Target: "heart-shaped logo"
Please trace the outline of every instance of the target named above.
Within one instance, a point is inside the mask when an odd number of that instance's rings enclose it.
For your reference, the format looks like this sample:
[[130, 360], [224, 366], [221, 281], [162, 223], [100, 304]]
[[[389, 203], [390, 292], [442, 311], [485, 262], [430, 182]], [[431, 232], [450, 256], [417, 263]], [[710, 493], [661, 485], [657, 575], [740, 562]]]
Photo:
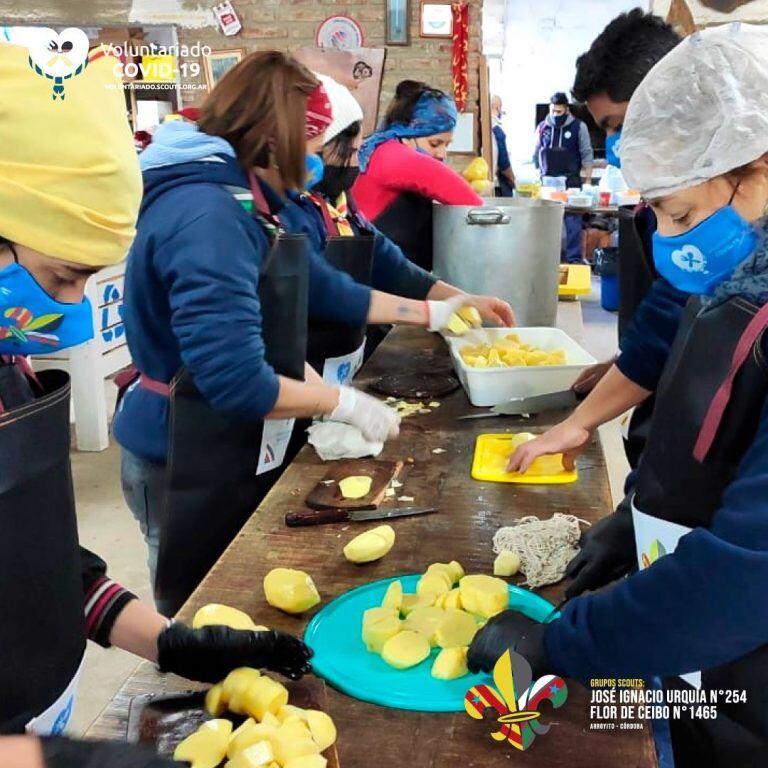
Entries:
[[83, 30], [76, 28], [68, 28], [59, 33], [50, 28], [34, 28], [29, 30], [26, 36], [26, 43], [32, 63], [50, 78], [67, 78], [75, 74], [87, 59], [89, 51], [89, 43], [87, 35]]
[[671, 260], [675, 266], [684, 271], [694, 273], [707, 273], [707, 260], [703, 253], [694, 245], [687, 244], [678, 249], [673, 251], [671, 255]]

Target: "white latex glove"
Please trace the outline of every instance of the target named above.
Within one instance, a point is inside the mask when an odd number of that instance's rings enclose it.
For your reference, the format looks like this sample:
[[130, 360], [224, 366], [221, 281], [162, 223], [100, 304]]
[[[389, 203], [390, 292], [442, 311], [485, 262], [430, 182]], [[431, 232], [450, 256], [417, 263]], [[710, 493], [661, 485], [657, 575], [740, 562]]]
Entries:
[[428, 327], [428, 331], [440, 331], [446, 328], [450, 317], [463, 307], [468, 306], [475, 306], [471, 296], [459, 294], [446, 299], [437, 301], [426, 300], [429, 318]]
[[351, 387], [345, 386], [339, 386], [339, 402], [336, 408], [329, 416], [329, 420], [342, 422], [356, 426], [367, 440], [377, 442], [397, 437], [399, 433], [400, 416], [396, 411], [375, 398]]

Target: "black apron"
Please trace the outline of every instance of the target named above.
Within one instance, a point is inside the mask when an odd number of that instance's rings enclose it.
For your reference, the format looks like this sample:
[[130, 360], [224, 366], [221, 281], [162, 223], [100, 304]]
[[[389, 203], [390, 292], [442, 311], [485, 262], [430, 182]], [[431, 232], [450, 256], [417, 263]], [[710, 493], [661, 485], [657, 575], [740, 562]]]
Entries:
[[[169, 445], [155, 595], [162, 612], [172, 614], [178, 610], [225, 550], [282, 473], [284, 463], [257, 476], [260, 462], [274, 462], [273, 445], [264, 437], [265, 420], [251, 421], [214, 409], [200, 394], [186, 369], [182, 369], [170, 384]], [[266, 358], [277, 373], [294, 379], [303, 380], [306, 351], [308, 281], [308, 266], [305, 236], [279, 234], [275, 240], [260, 277], [259, 290]], [[267, 430], [276, 424], [267, 422]]]
[[411, 192], [401, 192], [395, 199], [373, 222], [376, 227], [400, 247], [406, 257], [426, 270], [431, 272], [433, 267], [433, 200]]
[[[351, 276], [357, 283], [370, 286], [372, 277], [375, 238], [371, 232], [364, 232], [350, 236], [339, 236], [338, 227], [331, 217], [324, 201], [313, 201], [319, 209], [325, 224], [327, 236], [324, 258], [332, 267]], [[352, 356], [364, 343], [367, 324], [354, 325], [338, 322], [310, 319], [308, 329], [307, 352], [307, 360], [319, 375], [323, 376], [326, 360]], [[346, 384], [356, 371], [352, 370], [348, 373], [343, 362], [339, 367], [337, 379], [328, 382], [333, 385]], [[354, 361], [346, 361], [350, 364]]]
[[[85, 650], [86, 641], [83, 586], [69, 454], [70, 442], [70, 377], [62, 371], [49, 370], [37, 374], [41, 391], [36, 398], [0, 413], [0, 593], [2, 597], [2, 617], [0, 621], [0, 733], [22, 732], [27, 722], [47, 709], [65, 690], [77, 672]], [[13, 388], [17, 394], [27, 387], [18, 379]], [[15, 375], [6, 369], [3, 379]]]
[[[672, 552], [683, 530], [709, 526], [726, 489], [736, 475], [741, 460], [753, 442], [768, 392], [768, 365], [762, 355], [761, 340], [768, 323], [768, 312], [741, 298], [734, 298], [715, 308], [698, 314], [699, 299], [690, 300], [658, 389], [655, 414], [638, 475], [633, 502], [633, 519], [640, 568], [648, 565], [657, 555]], [[707, 743], [710, 757], [721, 754], [722, 758], [702, 765], [752, 765], [734, 760], [727, 748], [731, 734], [741, 732], [749, 737], [743, 743], [762, 744], [768, 753], [768, 711], [760, 700], [768, 688], [768, 644], [744, 658], [701, 673], [701, 689], [748, 689], [748, 703], [730, 705], [720, 703], [717, 720], [671, 722], [674, 743], [681, 753]], [[687, 687], [693, 678], [686, 675], [687, 682], [681, 678], [664, 681], [667, 687]], [[740, 368], [731, 365], [737, 348], [744, 348], [746, 356]], [[731, 394], [723, 387], [730, 373], [732, 382]], [[685, 528], [674, 530], [668, 522]]]
[[542, 150], [543, 160], [547, 170], [546, 175], [553, 177], [565, 177], [568, 188], [581, 187], [581, 161], [580, 156], [576, 154], [571, 150], [564, 147], [547, 147]]
[[[619, 300], [618, 331], [620, 339], [656, 279], [654, 270], [637, 227], [637, 206], [624, 206], [619, 209], [619, 258], [618, 262], [619, 286]], [[626, 455], [632, 469], [636, 469], [647, 440], [655, 404], [655, 395], [652, 395], [633, 411], [624, 441]]]

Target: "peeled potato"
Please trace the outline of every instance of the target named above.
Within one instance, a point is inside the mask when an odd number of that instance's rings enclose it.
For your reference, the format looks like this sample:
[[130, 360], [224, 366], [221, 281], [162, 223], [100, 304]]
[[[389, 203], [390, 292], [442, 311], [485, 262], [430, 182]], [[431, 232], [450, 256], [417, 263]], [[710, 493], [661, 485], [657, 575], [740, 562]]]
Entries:
[[226, 755], [230, 735], [232, 731], [232, 724], [229, 720], [215, 719], [206, 722], [195, 732], [179, 743], [174, 752], [174, 760], [191, 762], [193, 768], [216, 768]]
[[403, 595], [403, 590], [401, 582], [399, 580], [391, 583], [388, 587], [382, 602], [381, 607], [388, 608], [393, 608], [399, 612], [401, 607]]
[[437, 645], [444, 649], [466, 646], [470, 645], [478, 629], [475, 617], [465, 611], [453, 609], [445, 612], [442, 620], [435, 631], [435, 640]]
[[462, 609], [463, 607], [461, 603], [460, 590], [457, 586], [449, 593], [443, 597], [443, 603], [442, 607], [445, 609]]
[[470, 327], [457, 313], [453, 313], [448, 320], [445, 329], [458, 336], [464, 335], [468, 331]]
[[277, 761], [280, 765], [287, 766], [292, 760], [311, 755], [318, 755], [320, 750], [312, 738], [309, 737], [296, 739], [291, 737], [290, 733], [281, 735], [279, 731], [274, 745]]
[[509, 596], [507, 584], [500, 579], [480, 574], [467, 576], [460, 580], [460, 598], [464, 610], [481, 618], [490, 618], [506, 608], [509, 602]]
[[327, 760], [321, 755], [318, 754], [314, 755], [306, 755], [292, 759], [285, 763], [284, 768], [326, 768]]
[[491, 345], [474, 346], [466, 345], [459, 350], [460, 355], [467, 366], [476, 368], [493, 367], [541, 366], [563, 365], [567, 363], [565, 353], [563, 349], [547, 350], [537, 349], [528, 344], [520, 343], [518, 337], [514, 334], [510, 334], [504, 338], [497, 340]]
[[274, 607], [292, 614], [300, 613], [313, 607], [320, 602], [320, 596], [310, 576], [303, 571], [283, 568], [275, 568], [264, 577], [264, 589], [267, 602]]
[[273, 747], [270, 741], [263, 740], [253, 744], [239, 752], [227, 763], [226, 768], [268, 768], [274, 761], [275, 756]]
[[245, 712], [261, 721], [268, 711], [275, 716], [282, 706], [287, 704], [289, 695], [287, 689], [281, 684], [266, 676], [262, 676], [253, 683], [243, 697]]
[[278, 738], [290, 740], [299, 740], [313, 737], [306, 721], [298, 719], [291, 721], [289, 719], [282, 724], [278, 732]]
[[363, 616], [362, 639], [369, 651], [380, 653], [385, 643], [392, 637], [402, 631], [401, 622], [395, 609], [381, 607], [366, 610]]
[[495, 576], [508, 577], [516, 574], [520, 567], [520, 557], [514, 552], [507, 550], [502, 550], [495, 559], [493, 570]]
[[317, 710], [307, 710], [307, 722], [313, 739], [321, 751], [323, 751], [335, 743], [337, 736], [337, 729], [331, 717], [324, 712]]
[[240, 630], [256, 630], [257, 627], [250, 617], [244, 612], [228, 606], [219, 604], [207, 604], [197, 611], [193, 619], [192, 626], [196, 629], [204, 626], [215, 625], [221, 625]]
[[280, 708], [276, 714], [276, 718], [281, 722], [283, 722], [290, 717], [298, 717], [301, 719], [306, 719], [306, 710], [303, 709], [290, 704], [286, 704]]
[[442, 572], [434, 571], [431, 573], [426, 574], [420, 578], [417, 584], [417, 595], [434, 595], [435, 597], [451, 592], [452, 584], [449, 576]]
[[468, 674], [467, 661], [468, 647], [456, 647], [452, 648], [445, 648], [439, 653], [434, 662], [431, 671], [432, 677], [444, 680], [450, 680], [458, 678]]
[[231, 671], [227, 676], [222, 683], [222, 701], [226, 703], [228, 709], [237, 714], [246, 714], [244, 696], [258, 678], [260, 678], [260, 672], [254, 668], [242, 667]]
[[[390, 551], [394, 543], [394, 530], [389, 526], [379, 526], [379, 527], [363, 533], [355, 537], [344, 547], [343, 551], [347, 560], [360, 564], [378, 560]], [[389, 529], [382, 534], [381, 529]]]
[[437, 645], [436, 630], [444, 618], [445, 613], [441, 608], [424, 606], [414, 609], [404, 621], [402, 625], [403, 629], [409, 631], [416, 631], [424, 635], [431, 646]]
[[480, 327], [482, 324], [482, 319], [480, 314], [476, 307], [469, 305], [465, 305], [459, 309], [457, 313], [461, 319], [471, 327]]
[[[277, 729], [271, 726], [257, 723], [251, 719], [251, 724], [246, 727], [240, 726], [230, 739], [227, 750], [227, 754], [230, 759], [234, 758], [254, 745], [265, 742], [272, 743], [276, 737], [277, 733]], [[267, 762], [274, 760], [273, 754]]]
[[205, 710], [211, 715], [216, 718], [223, 714], [227, 709], [226, 701], [223, 700], [222, 695], [222, 684], [216, 684], [207, 691], [205, 699]]
[[421, 595], [411, 594], [404, 594], [402, 598], [400, 612], [406, 618], [412, 611], [418, 607], [427, 606], [431, 606], [435, 604], [435, 595], [431, 593]]
[[342, 497], [346, 499], [359, 499], [365, 497], [370, 491], [372, 484], [372, 478], [367, 476], [349, 476], [339, 481], [339, 487]]
[[386, 663], [397, 669], [407, 669], [420, 663], [429, 656], [430, 648], [428, 640], [421, 632], [409, 631], [403, 631], [386, 642], [382, 650], [382, 657]]
[[446, 576], [451, 587], [455, 581], [454, 575], [454, 571], [450, 564], [440, 563], [434, 563], [429, 565], [424, 575], [432, 575], [438, 573]]

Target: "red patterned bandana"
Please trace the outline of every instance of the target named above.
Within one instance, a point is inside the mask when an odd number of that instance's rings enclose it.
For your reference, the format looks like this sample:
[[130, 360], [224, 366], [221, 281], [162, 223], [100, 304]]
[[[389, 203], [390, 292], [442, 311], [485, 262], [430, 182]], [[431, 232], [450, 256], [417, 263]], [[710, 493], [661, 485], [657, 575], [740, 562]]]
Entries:
[[330, 100], [322, 84], [319, 84], [308, 97], [306, 108], [306, 139], [309, 140], [323, 133], [331, 123], [333, 118]]

